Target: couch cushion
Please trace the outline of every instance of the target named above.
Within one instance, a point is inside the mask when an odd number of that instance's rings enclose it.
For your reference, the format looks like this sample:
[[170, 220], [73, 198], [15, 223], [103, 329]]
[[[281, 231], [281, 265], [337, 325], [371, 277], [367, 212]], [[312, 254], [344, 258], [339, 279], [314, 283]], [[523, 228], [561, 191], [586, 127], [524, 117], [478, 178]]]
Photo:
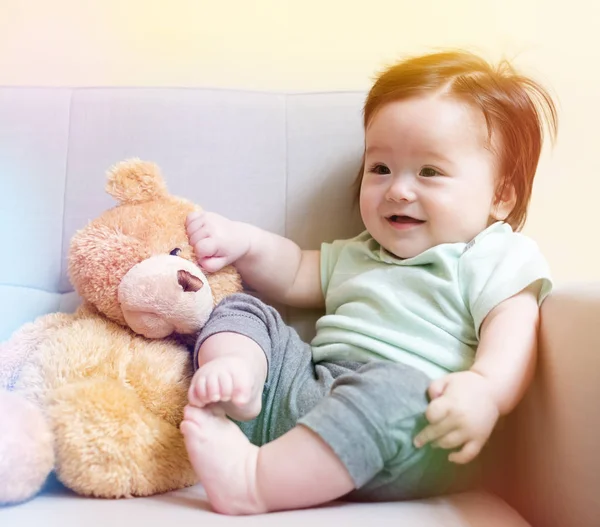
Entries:
[[0, 262], [0, 284], [27, 286], [51, 292], [59, 292], [58, 285], [61, 273], [61, 257], [66, 165], [69, 130], [69, 110], [71, 89], [1, 88], [0, 93], [0, 248], [2, 255]]
[[101, 500], [77, 497], [56, 486], [30, 502], [0, 511], [0, 524], [9, 526], [42, 525], [46, 527], [79, 527], [85, 517], [85, 527], [145, 525], [149, 526], [170, 525], [184, 526], [188, 525], [261, 527], [298, 526], [314, 525], [319, 526], [343, 525], [348, 527], [375, 524], [379, 527], [415, 526], [422, 527], [527, 527], [527, 523], [503, 501], [489, 494], [475, 492], [456, 495], [451, 497], [402, 503], [359, 504], [355, 503], [337, 503], [318, 508], [296, 511], [288, 511], [244, 518], [219, 515], [212, 512], [202, 487], [198, 486], [152, 497], [123, 500]]
[[364, 137], [362, 126], [362, 107], [365, 93], [344, 93], [302, 94], [287, 96], [287, 154], [286, 235], [306, 249], [318, 249], [321, 242], [354, 236], [364, 228], [356, 208], [349, 207], [353, 200], [353, 184], [361, 162]]
[[[305, 249], [318, 249], [322, 241], [331, 241], [337, 238], [349, 238], [361, 232], [363, 228], [357, 208], [347, 206], [353, 201], [353, 184], [361, 162], [364, 137], [362, 126], [362, 110], [365, 94], [360, 92], [343, 93], [297, 94], [287, 96], [287, 180], [286, 203], [286, 235]], [[288, 323], [294, 327], [306, 342], [314, 336], [316, 319], [322, 314], [322, 310], [305, 310], [279, 307]]]
[[54, 312], [72, 312], [80, 302], [78, 296], [73, 292], [63, 294], [50, 292], [36, 288], [5, 285], [0, 285], [0, 342], [8, 339], [14, 331], [24, 324], [33, 320], [39, 316]]
[[[106, 169], [116, 162], [129, 157], [138, 157], [156, 162], [162, 170], [170, 191], [231, 218], [249, 221], [264, 228], [283, 234], [285, 223], [286, 152], [285, 147], [285, 95], [224, 90], [185, 89], [84, 89], [75, 91], [73, 98], [65, 207], [64, 239], [69, 240], [74, 232], [115, 202], [104, 191]], [[61, 289], [70, 289], [67, 275], [63, 272]], [[65, 244], [63, 257], [69, 247]]]
[[[0, 194], [0, 242], [9, 258], [0, 259], [0, 284], [27, 286], [50, 294], [31, 292], [19, 303], [13, 290], [0, 309], [11, 314], [0, 326], [0, 338], [4, 338], [18, 325], [56, 307], [57, 300], [51, 294], [73, 291], [66, 274], [68, 243], [75, 231], [115, 203], [104, 191], [106, 169], [117, 161], [134, 156], [156, 161], [162, 168], [170, 190], [213, 210], [288, 236], [305, 248], [314, 248], [323, 240], [352, 236], [362, 229], [357, 210], [348, 212], [347, 205], [361, 157], [363, 92], [284, 94], [202, 89], [38, 89], [4, 88], [0, 90], [0, 169], [7, 192]], [[304, 338], [310, 339], [317, 313], [282, 310], [288, 321], [297, 327]], [[45, 300], [30, 302], [37, 295]], [[9, 256], [18, 253], [18, 263]]]

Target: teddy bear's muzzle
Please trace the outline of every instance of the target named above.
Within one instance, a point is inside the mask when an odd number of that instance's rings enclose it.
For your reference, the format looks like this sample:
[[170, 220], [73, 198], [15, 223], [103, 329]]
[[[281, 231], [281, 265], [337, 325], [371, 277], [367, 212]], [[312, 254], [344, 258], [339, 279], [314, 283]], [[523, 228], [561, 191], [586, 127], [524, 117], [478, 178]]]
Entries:
[[178, 256], [164, 254], [149, 258], [136, 265], [125, 275], [118, 288], [118, 298], [125, 320], [132, 330], [148, 338], [156, 339], [168, 336], [173, 333], [190, 334], [198, 332], [205, 325], [213, 306], [213, 298], [209, 284], [201, 270], [191, 262]]

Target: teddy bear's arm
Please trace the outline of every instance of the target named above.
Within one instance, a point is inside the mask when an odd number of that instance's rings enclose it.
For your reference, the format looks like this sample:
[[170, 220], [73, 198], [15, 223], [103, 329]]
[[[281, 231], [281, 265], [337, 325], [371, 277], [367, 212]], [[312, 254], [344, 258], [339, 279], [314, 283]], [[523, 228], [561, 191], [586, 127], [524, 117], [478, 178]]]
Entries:
[[23, 366], [28, 359], [35, 351], [42, 341], [50, 337], [55, 330], [71, 322], [75, 315], [64, 313], [51, 313], [53, 314], [42, 315], [32, 322], [26, 324], [14, 333], [8, 341], [0, 343], [0, 388], [11, 390], [18, 378], [21, 370]]

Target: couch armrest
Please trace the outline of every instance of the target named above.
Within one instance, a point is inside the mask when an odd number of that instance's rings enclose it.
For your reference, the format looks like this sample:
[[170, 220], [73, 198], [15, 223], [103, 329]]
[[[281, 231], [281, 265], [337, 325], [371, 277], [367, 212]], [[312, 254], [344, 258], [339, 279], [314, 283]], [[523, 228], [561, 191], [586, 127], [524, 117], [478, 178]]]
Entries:
[[599, 446], [600, 422], [600, 284], [581, 284], [557, 288], [542, 305], [538, 368], [535, 380], [521, 404], [509, 418], [500, 432], [503, 453], [500, 457], [505, 467], [500, 494], [535, 526], [556, 527], [572, 526], [589, 527], [598, 525], [600, 514], [600, 463]]

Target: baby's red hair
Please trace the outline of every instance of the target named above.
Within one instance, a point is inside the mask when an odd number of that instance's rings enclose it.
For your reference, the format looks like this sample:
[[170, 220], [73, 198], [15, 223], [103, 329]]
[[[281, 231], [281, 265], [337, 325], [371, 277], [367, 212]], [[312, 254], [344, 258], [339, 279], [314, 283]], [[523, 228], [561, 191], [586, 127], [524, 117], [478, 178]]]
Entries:
[[[548, 128], [552, 138], [556, 137], [558, 121], [556, 108], [550, 95], [543, 87], [531, 79], [517, 73], [506, 60], [495, 67], [476, 55], [463, 51], [451, 51], [420, 56], [403, 61], [385, 70], [378, 78], [369, 92], [364, 108], [364, 124], [365, 130], [378, 109], [387, 103], [437, 92], [442, 92], [467, 103], [480, 110], [485, 118], [488, 131], [488, 147], [495, 146], [500, 178], [497, 197], [506, 196], [507, 190], [514, 189], [516, 204], [505, 221], [518, 231], [525, 223], [535, 175], [543, 144], [544, 126]], [[364, 162], [356, 181], [359, 189], [364, 169]]]

